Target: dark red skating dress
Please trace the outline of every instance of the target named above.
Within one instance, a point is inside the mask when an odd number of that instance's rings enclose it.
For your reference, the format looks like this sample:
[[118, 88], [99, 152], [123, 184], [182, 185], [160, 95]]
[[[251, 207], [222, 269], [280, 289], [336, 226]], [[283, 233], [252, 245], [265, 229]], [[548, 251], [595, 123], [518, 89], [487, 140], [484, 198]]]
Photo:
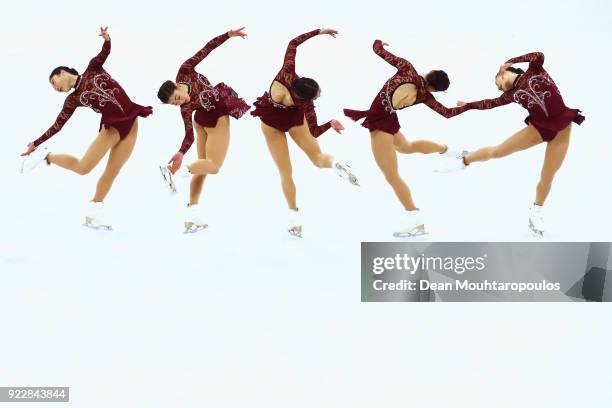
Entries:
[[548, 142], [554, 139], [558, 132], [564, 129], [572, 122], [580, 124], [584, 121], [585, 117], [581, 115], [579, 109], [571, 109], [566, 106], [560, 93], [555, 83], [543, 67], [544, 54], [540, 52], [535, 52], [507, 60], [508, 63], [530, 62], [527, 71], [516, 78], [513, 89], [505, 92], [498, 98], [472, 102], [465, 105], [470, 109], [489, 109], [515, 102], [519, 104], [529, 111], [529, 115], [525, 120], [526, 125], [530, 123], [538, 130], [544, 141]]
[[[448, 108], [437, 101], [431, 93], [427, 91], [425, 79], [419, 75], [410, 62], [405, 59], [396, 56], [384, 49], [382, 41], [376, 40], [373, 45], [374, 52], [397, 69], [396, 73], [387, 81], [379, 92], [368, 110], [360, 110], [344, 109], [345, 115], [355, 121], [365, 118], [361, 125], [372, 131], [380, 130], [393, 135], [399, 131], [400, 125], [396, 112], [407, 107], [423, 103], [443, 116], [449, 118], [464, 112], [467, 108], [460, 107]], [[415, 102], [411, 105], [395, 108], [392, 102], [394, 92], [403, 84], [414, 84], [417, 89], [417, 96]]]
[[282, 84], [289, 92], [294, 103], [294, 106], [287, 106], [274, 102], [271, 97], [269, 92], [265, 93], [254, 102], [255, 109], [251, 113], [252, 116], [260, 117], [261, 121], [270, 126], [282, 132], [286, 132], [293, 127], [299, 126], [303, 124], [305, 118], [311, 134], [316, 138], [332, 127], [330, 121], [318, 126], [314, 103], [311, 101], [303, 101], [291, 91], [291, 86], [294, 81], [299, 78], [295, 71], [295, 59], [298, 46], [307, 40], [320, 34], [320, 30], [318, 29], [299, 36], [290, 41], [285, 54], [283, 66], [274, 79], [274, 80]]
[[186, 84], [189, 90], [190, 101], [180, 106], [181, 114], [185, 128], [185, 136], [179, 151], [184, 154], [188, 151], [192, 144], [194, 139], [192, 115], [197, 123], [203, 127], [214, 128], [219, 118], [228, 115], [237, 119], [243, 116], [251, 107], [229, 86], [222, 82], [213, 87], [206, 77], [195, 71], [195, 66], [199, 64], [210, 52], [229, 39], [229, 34], [225, 33], [212, 39], [200, 50], [193, 56], [184, 62], [179, 69], [175, 82]]
[[39, 138], [33, 143], [37, 147], [60, 131], [66, 122], [72, 115], [77, 107], [86, 106], [101, 114], [100, 130], [103, 126], [116, 128], [122, 140], [128, 135], [134, 122], [138, 116], [146, 117], [152, 113], [152, 106], [145, 107], [132, 102], [121, 86], [103, 69], [103, 65], [111, 50], [111, 42], [109, 40], [104, 42], [102, 49], [98, 55], [91, 60], [86, 70], [77, 80], [74, 91], [67, 96], [63, 107], [54, 124]]

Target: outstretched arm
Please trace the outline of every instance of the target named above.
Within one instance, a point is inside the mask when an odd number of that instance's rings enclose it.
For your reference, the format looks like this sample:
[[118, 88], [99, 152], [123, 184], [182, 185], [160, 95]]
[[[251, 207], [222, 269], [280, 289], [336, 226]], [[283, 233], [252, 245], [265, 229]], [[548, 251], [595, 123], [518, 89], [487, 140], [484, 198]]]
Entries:
[[111, 51], [111, 44], [110, 37], [108, 33], [108, 27], [100, 27], [100, 32], [99, 36], [104, 37], [104, 42], [101, 50], [98, 55], [91, 59], [88, 66], [88, 69], [98, 69], [102, 67]]
[[73, 95], [69, 95], [66, 99], [64, 103], [63, 107], [61, 111], [57, 117], [53, 125], [40, 137], [33, 142], [34, 147], [37, 147], [49, 139], [61, 130], [64, 125], [72, 115], [77, 107], [79, 106], [77, 99]]
[[202, 48], [191, 57], [184, 62], [181, 66], [179, 71], [190, 70], [194, 69], [196, 65], [197, 65], [216, 48], [222, 44], [228, 39], [230, 38], [229, 31], [223, 34], [216, 37], [211, 40]]
[[185, 131], [185, 135], [181, 146], [179, 150], [180, 153], [185, 154], [190, 148], [194, 140], [194, 135], [192, 119], [192, 115], [193, 111], [189, 109], [181, 109], [181, 114], [184, 124]]
[[374, 52], [388, 63], [396, 68], [401, 71], [412, 71], [416, 74], [416, 71], [410, 62], [403, 58], [398, 57], [388, 51], [383, 47], [389, 45], [380, 40], [375, 40], [373, 47]]
[[536, 69], [542, 68], [544, 61], [544, 54], [541, 52], [533, 52], [529, 53], [516, 57], [512, 58], [507, 61], [507, 64], [523, 63], [528, 62], [529, 64], [529, 68]]
[[433, 110], [446, 118], [450, 118], [460, 114], [470, 109], [467, 105], [452, 108], [448, 108], [438, 101], [437, 101], [433, 95], [429, 94], [427, 98], [423, 103]]
[[459, 106], [467, 107], [469, 109], [486, 110], [509, 104], [509, 103], [513, 102], [512, 92], [508, 91], [508, 92], [503, 93], [500, 97], [491, 99], [487, 99], [479, 101], [471, 102], [467, 103], [461, 102], [458, 103]]
[[308, 103], [305, 107], [305, 116], [307, 124], [311, 134], [316, 138], [328, 130], [332, 125], [332, 121], [329, 121], [321, 125], [318, 125], [317, 120], [317, 116], [315, 110], [314, 103]]
[[301, 35], [291, 40], [288, 45], [284, 58], [283, 67], [282, 71], [286, 71], [295, 72], [295, 59], [297, 52], [297, 47], [303, 43], [307, 40], [320, 34], [328, 34], [334, 37], [339, 33], [335, 30], [331, 29], [317, 29]]

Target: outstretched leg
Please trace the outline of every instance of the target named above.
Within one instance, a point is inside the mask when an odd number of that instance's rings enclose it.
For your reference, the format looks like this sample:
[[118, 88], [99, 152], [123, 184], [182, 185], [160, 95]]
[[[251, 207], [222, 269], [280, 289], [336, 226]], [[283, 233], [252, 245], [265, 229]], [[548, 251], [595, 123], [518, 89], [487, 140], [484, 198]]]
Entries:
[[[214, 128], [204, 128], [207, 135], [206, 146], [206, 158], [197, 160], [188, 166], [189, 171], [193, 174], [218, 174], [226, 156], [229, 144], [230, 135], [229, 116], [226, 115], [219, 118]], [[195, 124], [196, 129], [201, 125]]]
[[105, 198], [110, 190], [115, 179], [123, 166], [130, 157], [136, 143], [138, 130], [138, 121], [136, 120], [132, 126], [129, 134], [124, 139], [119, 141], [116, 145], [111, 148], [109, 156], [105, 170], [98, 181], [95, 194], [92, 201], [97, 202], [102, 202]]
[[544, 162], [541, 172], [541, 177], [536, 190], [536, 197], [535, 204], [541, 206], [543, 205], [550, 191], [554, 177], [564, 161], [569, 145], [571, 129], [571, 123], [565, 129], [558, 133], [554, 139], [548, 143], [545, 154]]
[[417, 209], [412, 199], [409, 187], [405, 183], [400, 176], [398, 168], [397, 157], [393, 141], [393, 135], [380, 131], [371, 132], [371, 141], [372, 149], [376, 163], [395, 192], [400, 201], [406, 210], [412, 211]]
[[73, 171], [78, 174], [83, 175], [87, 174], [95, 167], [111, 148], [117, 144], [120, 140], [120, 136], [116, 129], [111, 127], [107, 128], [103, 126], [97, 137], [93, 141], [88, 148], [81, 160], [74, 156], [66, 154], [55, 154], [51, 153], [47, 155], [47, 160], [50, 164], [54, 164], [63, 168]]
[[302, 125], [294, 127], [289, 130], [290, 135], [294, 141], [304, 152], [315, 166], [321, 168], [331, 168], [333, 163], [333, 156], [322, 152], [316, 138], [312, 136], [305, 120]]
[[292, 178], [292, 167], [289, 154], [287, 141], [285, 133], [273, 128], [262, 122], [261, 125], [262, 130], [265, 136], [267, 145], [273, 159], [279, 171], [283, 191], [288, 205], [290, 209], [297, 210], [298, 208], [296, 202], [296, 188]]
[[464, 163], [468, 165], [474, 162], [483, 162], [491, 159], [504, 157], [509, 155], [532, 147], [541, 143], [542, 139], [541, 136], [535, 127], [529, 125], [518, 132], [497, 146], [485, 147], [479, 149], [473, 152], [467, 154], [464, 158]]
[[419, 153], [427, 154], [436, 153], [442, 153], [446, 152], [448, 148], [446, 145], [427, 140], [422, 140], [408, 141], [401, 132], [398, 132], [393, 135], [393, 144], [396, 151], [404, 154]]
[[[203, 187], [204, 182], [207, 174], [193, 174], [190, 185], [190, 198], [189, 205], [193, 205], [198, 204], [199, 200]], [[194, 123], [197, 135], [197, 149], [198, 159], [206, 159], [206, 147], [208, 135], [204, 127], [201, 126], [196, 123]]]

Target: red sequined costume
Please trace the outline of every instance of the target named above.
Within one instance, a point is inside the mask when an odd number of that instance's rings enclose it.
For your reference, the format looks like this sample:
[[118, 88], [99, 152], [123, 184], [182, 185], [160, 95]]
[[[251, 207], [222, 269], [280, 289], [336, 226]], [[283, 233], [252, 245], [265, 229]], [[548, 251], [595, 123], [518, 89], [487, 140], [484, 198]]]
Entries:
[[291, 128], [302, 125], [305, 117], [310, 132], [314, 137], [318, 137], [331, 127], [331, 122], [327, 122], [321, 125], [317, 125], [317, 118], [314, 105], [312, 101], [305, 101], [300, 98], [291, 91], [293, 81], [299, 78], [295, 71], [295, 59], [298, 46], [307, 40], [320, 34], [320, 30], [317, 29], [299, 36], [290, 41], [285, 54], [283, 66], [274, 79], [285, 87], [289, 92], [294, 103], [294, 106], [286, 106], [272, 100], [269, 92], [264, 93], [254, 104], [255, 108], [250, 114], [259, 118], [266, 124], [280, 131], [285, 132]]
[[121, 86], [103, 69], [103, 65], [111, 50], [111, 41], [104, 41], [102, 49], [98, 55], [92, 59], [84, 73], [78, 77], [74, 91], [66, 97], [63, 107], [54, 124], [40, 137], [34, 141], [34, 146], [38, 146], [60, 131], [63, 126], [72, 115], [77, 107], [86, 106], [101, 114], [100, 130], [103, 126], [116, 128], [122, 140], [128, 135], [134, 122], [138, 116], [146, 117], [152, 113], [152, 106], [145, 107], [132, 102]]
[[526, 125], [530, 123], [538, 130], [544, 141], [548, 142], [554, 139], [558, 132], [564, 129], [572, 122], [580, 124], [584, 121], [585, 117], [580, 114], [581, 110], [568, 108], [565, 104], [561, 95], [555, 83], [543, 67], [544, 59], [544, 54], [540, 52], [533, 52], [508, 60], [507, 63], [514, 63], [528, 62], [529, 66], [526, 72], [520, 75], [515, 79], [513, 88], [505, 92], [498, 98], [467, 103], [466, 108], [483, 110], [489, 109], [515, 102], [519, 104], [529, 111], [529, 115], [525, 120]]
[[[368, 110], [360, 110], [344, 109], [345, 115], [356, 121], [365, 118], [361, 125], [372, 131], [380, 130], [392, 134], [398, 133], [400, 126], [396, 112], [407, 107], [423, 103], [444, 117], [449, 118], [464, 112], [468, 109], [462, 107], [448, 108], [437, 101], [431, 93], [427, 91], [425, 79], [419, 75], [410, 62], [405, 59], [396, 56], [384, 49], [382, 41], [376, 40], [373, 45], [374, 52], [397, 69], [396, 73], [387, 81], [379, 92]], [[411, 105], [405, 106], [398, 109], [393, 106], [393, 94], [403, 84], [414, 84], [418, 90], [415, 102]]]
[[190, 101], [181, 105], [180, 108], [185, 128], [185, 135], [179, 152], [185, 154], [191, 146], [194, 140], [192, 115], [198, 124], [204, 127], [215, 128], [218, 118], [228, 115], [238, 119], [251, 108], [231, 87], [222, 82], [213, 87], [206, 77], [195, 71], [195, 67], [213, 50], [223, 43], [229, 38], [229, 34], [225, 33], [212, 39], [193, 56], [184, 62], [179, 69], [175, 82], [187, 84]]

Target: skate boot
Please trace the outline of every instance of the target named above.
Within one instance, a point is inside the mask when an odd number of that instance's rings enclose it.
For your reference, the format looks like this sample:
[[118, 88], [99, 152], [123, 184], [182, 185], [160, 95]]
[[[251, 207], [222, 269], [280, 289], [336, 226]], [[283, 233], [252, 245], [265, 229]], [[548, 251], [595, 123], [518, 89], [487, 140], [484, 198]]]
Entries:
[[533, 204], [530, 209], [529, 222], [529, 227], [534, 234], [539, 237], [543, 237], [544, 230], [543, 207], [539, 205]]
[[411, 211], [406, 211], [405, 220], [405, 228], [399, 230], [393, 233], [393, 236], [397, 238], [409, 238], [428, 234], [429, 233], [425, 230], [425, 226], [419, 209]]
[[104, 213], [104, 206], [102, 202], [97, 202], [91, 201], [85, 217], [85, 222], [83, 225], [89, 228], [96, 229], [112, 230], [112, 227], [105, 218]]
[[175, 194], [177, 191], [176, 185], [174, 179], [174, 175], [171, 173], [169, 165], [159, 165], [159, 169], [163, 178], [163, 180], [165, 184], [169, 189], [171, 193], [171, 194]]
[[335, 171], [341, 178], [346, 179], [350, 183], [355, 186], [359, 186], [357, 178], [352, 172], [351, 167], [347, 164], [338, 161], [334, 161], [332, 166]]
[[290, 235], [295, 237], [302, 238], [302, 226], [300, 214], [299, 209], [293, 210], [295, 209], [289, 209], [288, 218], [288, 231]]
[[447, 144], [446, 148], [447, 147], [446, 151], [440, 154], [447, 158], [454, 159], [464, 156], [468, 152], [466, 151], [461, 149], [457, 149], [449, 146]]
[[465, 150], [459, 152], [457, 151], [452, 151], [448, 148], [447, 152], [443, 153], [446, 158], [436, 170], [435, 168], [435, 172], [442, 173], [448, 173], [463, 170], [467, 167], [464, 160], [468, 152]]
[[[42, 163], [46, 161], [47, 156], [49, 153], [47, 147], [41, 147], [36, 149], [31, 153], [23, 159], [20, 172], [23, 174], [29, 173], [35, 168]], [[46, 165], [49, 165], [48, 161]]]
[[184, 219], [184, 225], [185, 229], [184, 233], [195, 233], [200, 231], [208, 227], [208, 224], [204, 223], [201, 217], [200, 211], [201, 211], [199, 204], [195, 204], [191, 205], [187, 205], [185, 210]]

